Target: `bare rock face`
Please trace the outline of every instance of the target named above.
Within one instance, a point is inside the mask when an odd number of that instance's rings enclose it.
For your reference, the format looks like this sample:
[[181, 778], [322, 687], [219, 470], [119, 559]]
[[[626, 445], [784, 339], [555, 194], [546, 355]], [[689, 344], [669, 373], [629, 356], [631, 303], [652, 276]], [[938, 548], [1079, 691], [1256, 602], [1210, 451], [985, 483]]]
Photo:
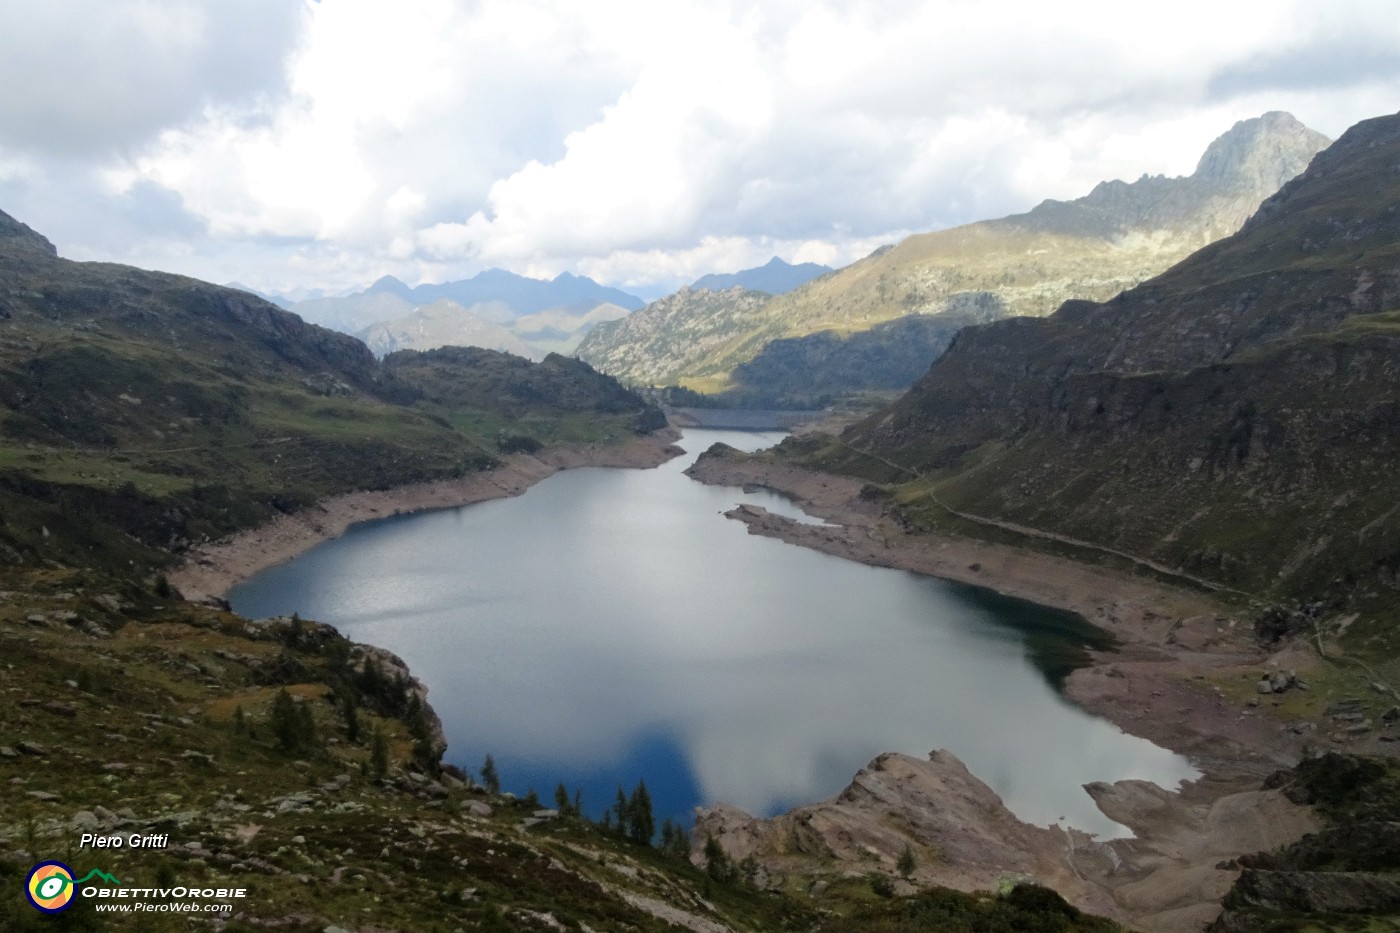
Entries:
[[939, 749], [923, 760], [893, 752], [879, 756], [857, 774], [850, 785], [833, 800], [797, 809], [769, 820], [756, 819], [728, 804], [699, 810], [693, 835], [698, 859], [708, 838], [714, 838], [734, 861], [754, 857], [774, 880], [788, 874], [833, 874], [862, 875], [873, 871], [893, 875], [906, 848], [915, 855], [915, 883], [944, 885], [967, 891], [995, 888], [1004, 877], [1029, 878], [1053, 887], [1082, 908], [1109, 916], [1117, 913], [1109, 897], [1078, 879], [1061, 857], [1065, 851], [1092, 844], [1089, 835], [1035, 827], [1016, 819], [993, 790], [975, 776], [951, 752]]
[[1173, 792], [1141, 780], [1086, 785], [1103, 813], [1133, 829], [1134, 837], [1102, 842], [1075, 830], [1035, 827], [1020, 820], [954, 754], [940, 749], [924, 760], [896, 753], [877, 756], [837, 797], [763, 821], [727, 804], [699, 810], [694, 835], [694, 860], [703, 864], [705, 844], [713, 838], [733, 861], [753, 860], [770, 886], [788, 885], [795, 878], [813, 882], [834, 876], [899, 875], [899, 860], [906, 851], [914, 856], [913, 884], [940, 885], [968, 891], [994, 889], [1005, 879], [1029, 880], [1054, 889], [1077, 907], [1147, 931], [1198, 931], [1219, 914], [1221, 901], [1239, 874], [1232, 860], [1244, 854], [1284, 846], [1317, 827], [1316, 817], [1277, 790], [1256, 790], [1249, 780], [1240, 786], [1192, 786]]

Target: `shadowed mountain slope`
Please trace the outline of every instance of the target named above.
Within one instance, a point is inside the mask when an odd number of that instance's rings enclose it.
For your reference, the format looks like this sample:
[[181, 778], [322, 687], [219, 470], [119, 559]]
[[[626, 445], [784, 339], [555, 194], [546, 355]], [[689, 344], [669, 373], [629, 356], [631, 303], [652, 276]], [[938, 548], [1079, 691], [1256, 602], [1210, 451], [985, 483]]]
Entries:
[[899, 401], [826, 444], [789, 445], [789, 455], [893, 484], [896, 499], [914, 524], [1005, 522], [1136, 555], [1219, 585], [1275, 598], [1326, 599], [1391, 617], [1394, 590], [1400, 583], [1400, 483], [1392, 467], [1400, 451], [1400, 119], [1396, 115], [1359, 123], [1258, 210], [1237, 234], [1206, 247], [1162, 275], [1103, 304], [1072, 300], [1046, 319], [1018, 318], [964, 329], [926, 375]]

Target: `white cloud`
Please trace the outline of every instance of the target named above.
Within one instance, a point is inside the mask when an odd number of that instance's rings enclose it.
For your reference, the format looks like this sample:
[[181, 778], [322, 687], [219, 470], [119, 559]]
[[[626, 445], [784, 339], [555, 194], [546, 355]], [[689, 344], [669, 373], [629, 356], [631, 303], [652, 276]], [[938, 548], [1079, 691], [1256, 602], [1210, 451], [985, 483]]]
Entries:
[[0, 147], [64, 157], [102, 155], [142, 144], [160, 130], [194, 117], [206, 104], [246, 100], [281, 86], [283, 60], [298, 37], [304, 12], [296, 0], [239, 0], [235, 3], [184, 0], [6, 0], [0, 48]]
[[[1358, 119], [1393, 109], [1400, 81], [1400, 24], [1386, 2], [1183, 2], [1168, 11], [1117, 2], [786, 2], [564, 3], [560, 0], [257, 2], [17, 0], [25, 13], [0, 38], [0, 196], [69, 254], [120, 259], [270, 288], [360, 285], [388, 271], [409, 280], [458, 277], [488, 266], [588, 274], [621, 284], [675, 283], [779, 256], [842, 263], [904, 233], [1024, 210], [1045, 197], [1074, 198], [1105, 178], [1189, 172], [1207, 143], [1237, 120], [1279, 108], [1334, 136]], [[95, 229], [92, 216], [121, 215], [117, 233]]]

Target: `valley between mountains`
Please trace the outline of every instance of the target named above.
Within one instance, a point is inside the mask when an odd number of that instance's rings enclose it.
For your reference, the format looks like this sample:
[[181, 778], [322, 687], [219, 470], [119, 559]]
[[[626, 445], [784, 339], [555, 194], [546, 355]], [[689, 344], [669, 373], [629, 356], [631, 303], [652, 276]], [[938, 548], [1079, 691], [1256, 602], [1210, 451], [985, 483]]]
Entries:
[[[1400, 114], [1363, 121], [1331, 144], [1284, 114], [1268, 114], [1222, 135], [1189, 178], [1103, 184], [1086, 198], [910, 241], [772, 296], [722, 280], [562, 333], [615, 295], [569, 276], [547, 284], [492, 276], [447, 294], [384, 280], [338, 311], [460, 300], [514, 322], [495, 302], [586, 296], [567, 313], [526, 323], [577, 343], [580, 359], [552, 352], [537, 360], [482, 347], [372, 348], [241, 290], [124, 266], [66, 261], [41, 234], [0, 212], [0, 690], [0, 774], [11, 794], [0, 820], [0, 885], [22, 888], [31, 865], [49, 858], [158, 886], [244, 884], [256, 895], [193, 925], [226, 930], [470, 929], [622, 931], [1090, 930], [1211, 931], [1389, 929], [1400, 914], [1400, 615], [1400, 488]], [[836, 350], [788, 344], [831, 330], [869, 332], [912, 310], [950, 325], [918, 379], [899, 396], [869, 399], [839, 427], [808, 426], [767, 452], [712, 448], [688, 472], [697, 482], [775, 490], [830, 524], [808, 525], [746, 504], [728, 514], [756, 534], [856, 561], [961, 581], [1078, 613], [1117, 641], [1065, 678], [1064, 694], [1087, 710], [1190, 758], [1203, 775], [1175, 791], [1132, 780], [1086, 786], [1100, 809], [1136, 835], [1110, 841], [1022, 822], [952, 753], [877, 756], [838, 796], [765, 819], [719, 802], [699, 813], [693, 832], [654, 824], [643, 785], [594, 822], [564, 787], [504, 794], [493, 766], [475, 774], [444, 763], [445, 734], [426, 690], [400, 658], [300, 616], [244, 620], [221, 601], [231, 584], [370, 518], [517, 495], [560, 470], [584, 466], [651, 468], [673, 457], [675, 434], [649, 386], [728, 390], [763, 355], [817, 372]], [[167, 834], [168, 848], [92, 853], [82, 834]], [[41, 930], [48, 919], [15, 897], [0, 901], [0, 927]], [[107, 929], [88, 897], [61, 920], [67, 929]], [[749, 402], [827, 392], [777, 379]], [[180, 917], [119, 918], [128, 929], [189, 929]]]

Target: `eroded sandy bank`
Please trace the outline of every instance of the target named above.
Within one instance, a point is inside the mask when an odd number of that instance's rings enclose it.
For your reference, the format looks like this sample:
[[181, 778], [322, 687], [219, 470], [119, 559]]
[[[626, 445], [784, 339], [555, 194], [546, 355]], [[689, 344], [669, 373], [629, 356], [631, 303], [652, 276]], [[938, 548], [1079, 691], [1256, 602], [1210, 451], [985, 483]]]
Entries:
[[534, 484], [562, 470], [583, 467], [648, 468], [659, 466], [682, 452], [674, 445], [679, 436], [670, 429], [615, 445], [568, 445], [552, 447], [533, 455], [517, 454], [507, 457], [499, 468], [448, 480], [408, 485], [380, 491], [361, 491], [338, 496], [298, 512], [191, 551], [181, 565], [169, 574], [169, 580], [188, 599], [223, 598], [233, 586], [262, 570], [287, 561], [321, 542], [339, 536], [355, 523], [393, 515], [461, 505], [518, 495]]

